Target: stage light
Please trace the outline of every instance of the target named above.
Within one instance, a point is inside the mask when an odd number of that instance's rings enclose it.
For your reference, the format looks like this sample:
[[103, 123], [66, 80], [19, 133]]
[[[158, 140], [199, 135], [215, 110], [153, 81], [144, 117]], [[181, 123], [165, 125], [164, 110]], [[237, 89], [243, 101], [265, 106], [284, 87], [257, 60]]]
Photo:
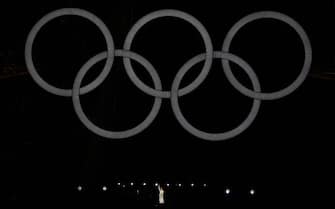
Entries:
[[83, 187], [82, 189], [82, 186], [78, 186], [77, 189], [78, 191], [82, 191]]
[[103, 186], [102, 189], [103, 191], [107, 191], [107, 187], [105, 186]]
[[230, 192], [230, 189], [226, 189], [225, 191], [225, 195], [226, 193], [227, 195], [230, 194], [231, 190]]

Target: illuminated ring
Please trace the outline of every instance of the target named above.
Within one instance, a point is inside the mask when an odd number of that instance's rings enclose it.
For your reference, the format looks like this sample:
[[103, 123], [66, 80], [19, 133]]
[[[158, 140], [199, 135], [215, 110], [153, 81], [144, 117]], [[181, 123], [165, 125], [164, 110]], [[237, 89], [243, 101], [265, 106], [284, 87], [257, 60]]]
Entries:
[[[201, 61], [205, 59], [205, 54], [201, 54], [194, 57], [185, 64], [180, 70], [174, 80], [172, 85], [171, 96], [171, 100], [172, 108], [177, 120], [182, 126], [186, 130], [193, 135], [197, 137], [205, 140], [214, 141], [220, 141], [229, 139], [236, 136], [241, 133], [245, 130], [251, 125], [255, 118], [259, 110], [261, 101], [257, 99], [254, 99], [252, 107], [249, 114], [245, 120], [237, 127], [232, 130], [222, 133], [209, 133], [199, 130], [194, 127], [186, 120], [181, 111], [179, 106], [178, 97], [178, 88], [183, 77], [188, 71], [193, 66]], [[232, 61], [237, 64], [247, 73], [250, 78], [252, 82], [253, 87], [255, 91], [260, 92], [260, 85], [257, 76], [249, 65], [244, 61], [240, 58], [232, 54], [215, 51], [214, 54], [214, 58], [218, 58], [225, 59]]]
[[238, 91], [247, 96], [253, 98], [264, 100], [272, 100], [281, 98], [291, 93], [295, 90], [302, 84], [306, 77], [310, 69], [311, 64], [312, 60], [312, 50], [311, 46], [310, 41], [306, 33], [300, 24], [288, 16], [277, 12], [267, 11], [263, 11], [250, 14], [240, 20], [231, 28], [226, 37], [223, 44], [222, 51], [225, 52], [229, 52], [230, 45], [233, 38], [241, 27], [252, 21], [265, 18], [270, 18], [280, 20], [286, 23], [294, 29], [298, 34], [302, 41], [304, 46], [305, 56], [304, 63], [301, 72], [298, 76], [294, 82], [285, 88], [276, 92], [268, 93], [255, 92], [248, 89], [239, 82], [234, 76], [227, 60], [222, 60], [222, 64], [226, 75], [229, 81]]
[[114, 42], [111, 34], [108, 29], [102, 21], [97, 17], [93, 14], [87, 11], [81, 9], [73, 8], [64, 8], [49, 13], [42, 18], [34, 25], [27, 38], [25, 48], [25, 59], [28, 70], [33, 79], [40, 87], [49, 92], [56, 95], [70, 97], [72, 93], [70, 89], [63, 89], [52, 86], [41, 78], [36, 69], [32, 59], [32, 47], [36, 36], [40, 29], [47, 23], [51, 20], [61, 16], [68, 15], [76, 15], [87, 19], [94, 23], [102, 32], [106, 40], [108, 57], [106, 61], [105, 65], [101, 73], [96, 79], [86, 86], [81, 89], [80, 93], [83, 94], [93, 90], [104, 81], [108, 74], [112, 66], [114, 59]]
[[[75, 81], [73, 87], [73, 93], [72, 98], [75, 111], [77, 115], [83, 124], [90, 130], [96, 134], [103, 137], [110, 138], [118, 138], [118, 139], [130, 137], [135, 135], [141, 132], [149, 126], [153, 121], [156, 117], [158, 113], [161, 106], [161, 98], [156, 97], [151, 111], [144, 121], [135, 127], [131, 129], [124, 131], [116, 131], [118, 132], [108, 131], [100, 128], [94, 124], [88, 119], [83, 111], [80, 101], [79, 94], [80, 96], [80, 86], [83, 79], [88, 70], [96, 63], [107, 57], [107, 52], [103, 52], [91, 58], [87, 63], [85, 63], [76, 76]], [[115, 50], [115, 56], [129, 57], [129, 58], [133, 59], [143, 65], [150, 74], [153, 79], [155, 88], [159, 90], [162, 90], [161, 82], [157, 73], [154, 68], [149, 62], [139, 55], [133, 52], [122, 50]]]
[[[204, 26], [195, 18], [187, 13], [176, 10], [160, 10], [158, 11], [152, 12], [138, 20], [129, 32], [125, 40], [124, 47], [125, 50], [130, 50], [132, 42], [136, 34], [140, 28], [150, 21], [157, 18], [166, 17], [176, 17], [184, 20], [192, 24], [200, 33], [204, 41], [206, 50], [205, 64], [204, 65], [201, 72], [195, 80], [190, 84], [179, 91], [179, 97], [189, 93], [199, 86], [203, 82], [207, 75], [211, 67], [213, 55], [213, 48], [210, 36]], [[169, 91], [157, 91], [157, 89], [153, 89], [142, 82], [137, 76], [134, 72], [130, 62], [129, 58], [123, 58], [123, 62], [126, 69], [127, 73], [134, 84], [144, 92], [148, 94], [156, 97], [165, 98], [170, 98], [171, 94]]]

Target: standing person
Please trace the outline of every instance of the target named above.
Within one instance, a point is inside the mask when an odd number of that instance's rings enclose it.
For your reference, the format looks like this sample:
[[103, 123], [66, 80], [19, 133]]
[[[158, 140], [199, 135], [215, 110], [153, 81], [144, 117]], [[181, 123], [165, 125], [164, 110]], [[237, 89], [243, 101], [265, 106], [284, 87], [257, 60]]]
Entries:
[[158, 184], [158, 188], [157, 186], [159, 192], [158, 197], [158, 201], [159, 205], [164, 205], [165, 204], [165, 200], [164, 195], [165, 191], [164, 191], [163, 187]]

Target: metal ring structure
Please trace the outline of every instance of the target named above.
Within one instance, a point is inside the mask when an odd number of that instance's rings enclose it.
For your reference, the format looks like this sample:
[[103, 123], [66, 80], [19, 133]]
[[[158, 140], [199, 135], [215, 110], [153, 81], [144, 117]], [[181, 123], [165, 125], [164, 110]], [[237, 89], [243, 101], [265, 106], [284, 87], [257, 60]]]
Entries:
[[[83, 111], [80, 101], [79, 94], [80, 96], [80, 86], [83, 79], [85, 75], [92, 66], [103, 59], [107, 58], [107, 53], [103, 52], [93, 57], [86, 63], [83, 66], [79, 71], [75, 79], [72, 92], [72, 99], [75, 111], [81, 122], [90, 130], [96, 134], [103, 137], [108, 138], [119, 139], [124, 138], [128, 138], [137, 134], [141, 132], [149, 126], [153, 121], [156, 117], [158, 113], [161, 106], [162, 99], [157, 97], [155, 98], [153, 106], [149, 114], [144, 121], [135, 127], [125, 131], [117, 131], [119, 132], [112, 131], [108, 131], [101, 128], [92, 123], [87, 117]], [[128, 57], [140, 63], [149, 73], [153, 79], [154, 83], [155, 89], [161, 90], [162, 88], [160, 79], [157, 73], [152, 65], [146, 60], [141, 56], [133, 52], [128, 51], [124, 50], [115, 50], [115, 56]]]
[[[161, 10], [150, 13], [137, 21], [126, 36], [123, 49], [114, 49], [114, 44], [112, 36], [103, 22], [94, 15], [84, 10], [73, 8], [66, 8], [53, 11], [45, 16], [34, 25], [27, 38], [25, 49], [25, 56], [27, 68], [33, 79], [40, 87], [53, 94], [61, 96], [72, 96], [73, 105], [75, 112], [82, 123], [91, 131], [104, 138], [117, 139], [129, 138], [138, 134], [145, 130], [155, 119], [160, 109], [163, 97], [170, 99], [173, 112], [177, 120], [186, 131], [199, 138], [210, 141], [221, 141], [233, 138], [245, 131], [254, 121], [259, 111], [261, 100], [272, 100], [281, 98], [288, 95], [298, 88], [305, 79], [309, 71], [312, 59], [312, 50], [309, 39], [303, 28], [293, 19], [283, 14], [276, 12], [268, 11], [252, 13], [238, 21], [229, 31], [223, 42], [222, 51], [214, 51], [210, 37], [204, 26], [194, 17], [184, 12], [176, 10]], [[256, 74], [248, 63], [236, 55], [229, 53], [230, 44], [235, 35], [241, 27], [250, 22], [261, 18], [273, 18], [284, 22], [294, 28], [302, 40], [305, 52], [305, 58], [303, 67], [301, 72], [295, 81], [286, 88], [276, 92], [270, 93], [262, 93], [258, 79]], [[61, 89], [53, 86], [43, 80], [37, 72], [32, 59], [32, 48], [35, 37], [43, 25], [55, 18], [64, 15], [77, 15], [88, 19], [97, 25], [104, 35], [107, 45], [107, 50], [96, 55], [89, 59], [80, 69], [75, 79], [72, 89]], [[214, 58], [222, 59], [222, 66], [229, 83], [233, 85], [240, 93], [253, 99], [253, 104], [247, 117], [238, 126], [231, 130], [221, 133], [208, 133], [200, 130], [192, 126], [185, 118], [179, 106], [179, 97], [188, 94], [197, 88], [206, 78], [211, 68], [212, 64]], [[88, 119], [83, 110], [80, 100], [80, 95], [87, 93], [95, 88], [103, 82], [111, 70], [112, 65], [114, 60], [114, 56], [123, 57], [123, 63], [127, 74], [130, 79], [140, 90], [149, 95], [155, 97], [151, 111], [141, 123], [130, 129], [123, 131], [111, 131], [100, 128]], [[173, 17], [185, 20], [195, 27], [201, 35], [205, 44], [205, 53], [200, 54], [187, 61], [176, 74], [170, 91], [163, 91], [161, 81], [157, 72], [147, 59], [134, 52], [130, 51], [131, 45], [134, 38], [139, 29], [150, 21], [162, 17]], [[250, 90], [245, 87], [235, 78], [229, 65], [229, 60], [238, 65], [246, 72], [250, 79], [254, 90]], [[148, 71], [154, 82], [154, 88], [148, 86], [139, 79], [131, 65], [130, 59], [137, 61]], [[198, 77], [186, 87], [179, 89], [180, 82], [186, 73], [196, 64], [204, 60], [204, 65]], [[88, 85], [81, 87], [81, 83], [86, 73], [98, 62], [106, 59], [105, 65], [102, 71], [96, 79]]]
[[[137, 21], [131, 29], [126, 37], [124, 44], [124, 50], [130, 50], [132, 42], [135, 36], [139, 29], [152, 20], [159, 18], [166, 17], [174, 17], [182, 19], [188, 22], [194, 26], [199, 32], [203, 38], [206, 50], [206, 56], [205, 63], [199, 75], [192, 83], [180, 90], [179, 95], [182, 96], [188, 94], [196, 88], [203, 82], [207, 75], [211, 67], [213, 56], [213, 48], [211, 39], [205, 27], [195, 18], [187, 13], [176, 10], [160, 10], [148, 14], [143, 17]], [[135, 74], [130, 62], [129, 58], [123, 58], [125, 68], [130, 78], [137, 87], [148, 94], [153, 96], [157, 96], [163, 98], [170, 98], [171, 96], [169, 91], [158, 91], [153, 89], [142, 82]]]
[[304, 47], [304, 52], [305, 56], [304, 63], [302, 69], [300, 73], [293, 83], [281, 90], [275, 92], [269, 93], [265, 93], [252, 91], [247, 88], [240, 83], [235, 77], [229, 65], [229, 61], [225, 60], [222, 60], [223, 69], [229, 81], [239, 92], [248, 97], [253, 98], [265, 100], [271, 100], [278, 99], [284, 97], [288, 95], [297, 89], [303, 82], [307, 76], [309, 72], [312, 60], [312, 48], [308, 37], [304, 29], [300, 24], [290, 17], [284, 14], [276, 12], [270, 11], [264, 11], [260, 12], [253, 13], [244, 17], [234, 24], [227, 34], [223, 44], [222, 51], [225, 52], [229, 52], [230, 46], [233, 39], [237, 32], [246, 24], [256, 20], [269, 18], [278, 20], [288, 24], [290, 26], [295, 30], [301, 39]]
[[91, 13], [85, 10], [74, 8], [63, 8], [49, 13], [40, 19], [33, 27], [29, 33], [26, 41], [25, 50], [25, 59], [29, 74], [31, 75], [33, 79], [40, 87], [49, 92], [56, 95], [70, 97], [72, 93], [70, 89], [63, 89], [55, 87], [44, 81], [38, 73], [35, 67], [32, 57], [32, 49], [35, 38], [38, 33], [42, 27], [50, 21], [58, 17], [66, 15], [74, 15], [82, 17], [89, 20], [93, 23], [100, 29], [103, 34], [106, 41], [107, 47], [107, 52], [108, 56], [104, 67], [102, 71], [98, 77], [93, 81], [89, 84], [84, 87], [81, 92], [83, 94], [87, 93], [91, 91], [102, 83], [107, 76], [113, 64], [114, 58], [114, 42], [111, 34], [107, 27], [98, 17]]
[[[179, 106], [178, 98], [178, 91], [180, 83], [185, 74], [196, 64], [205, 59], [205, 54], [201, 54], [196, 56], [187, 62], [178, 72], [173, 82], [171, 92], [171, 103], [173, 111], [177, 120], [182, 126], [186, 130], [190, 133], [199, 138], [208, 140], [213, 141], [220, 141], [229, 139], [239, 134], [245, 130], [251, 125], [255, 118], [259, 110], [261, 101], [257, 99], [254, 99], [252, 107], [246, 119], [238, 126], [232, 130], [222, 133], [209, 133], [199, 130], [194, 127], [185, 119]], [[241, 67], [247, 74], [251, 80], [254, 90], [258, 92], [261, 90], [259, 82], [257, 76], [249, 65], [245, 61], [238, 57], [232, 54], [224, 53], [220, 51], [216, 51], [214, 54], [214, 58], [218, 58], [232, 61]]]

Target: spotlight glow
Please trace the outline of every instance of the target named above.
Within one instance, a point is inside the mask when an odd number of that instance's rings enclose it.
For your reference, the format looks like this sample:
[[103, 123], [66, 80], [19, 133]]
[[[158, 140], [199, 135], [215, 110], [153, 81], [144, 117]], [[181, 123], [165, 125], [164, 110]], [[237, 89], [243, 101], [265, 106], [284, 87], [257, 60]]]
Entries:
[[254, 195], [255, 194], [255, 190], [253, 189], [251, 189], [250, 192], [251, 195]]
[[105, 186], [103, 186], [102, 189], [103, 191], [107, 191], [107, 187]]
[[230, 194], [231, 190], [230, 192], [230, 189], [226, 189], [225, 191], [225, 195], [226, 193], [227, 195]]
[[82, 191], [83, 187], [82, 189], [82, 186], [78, 186], [77, 189], [78, 191]]

